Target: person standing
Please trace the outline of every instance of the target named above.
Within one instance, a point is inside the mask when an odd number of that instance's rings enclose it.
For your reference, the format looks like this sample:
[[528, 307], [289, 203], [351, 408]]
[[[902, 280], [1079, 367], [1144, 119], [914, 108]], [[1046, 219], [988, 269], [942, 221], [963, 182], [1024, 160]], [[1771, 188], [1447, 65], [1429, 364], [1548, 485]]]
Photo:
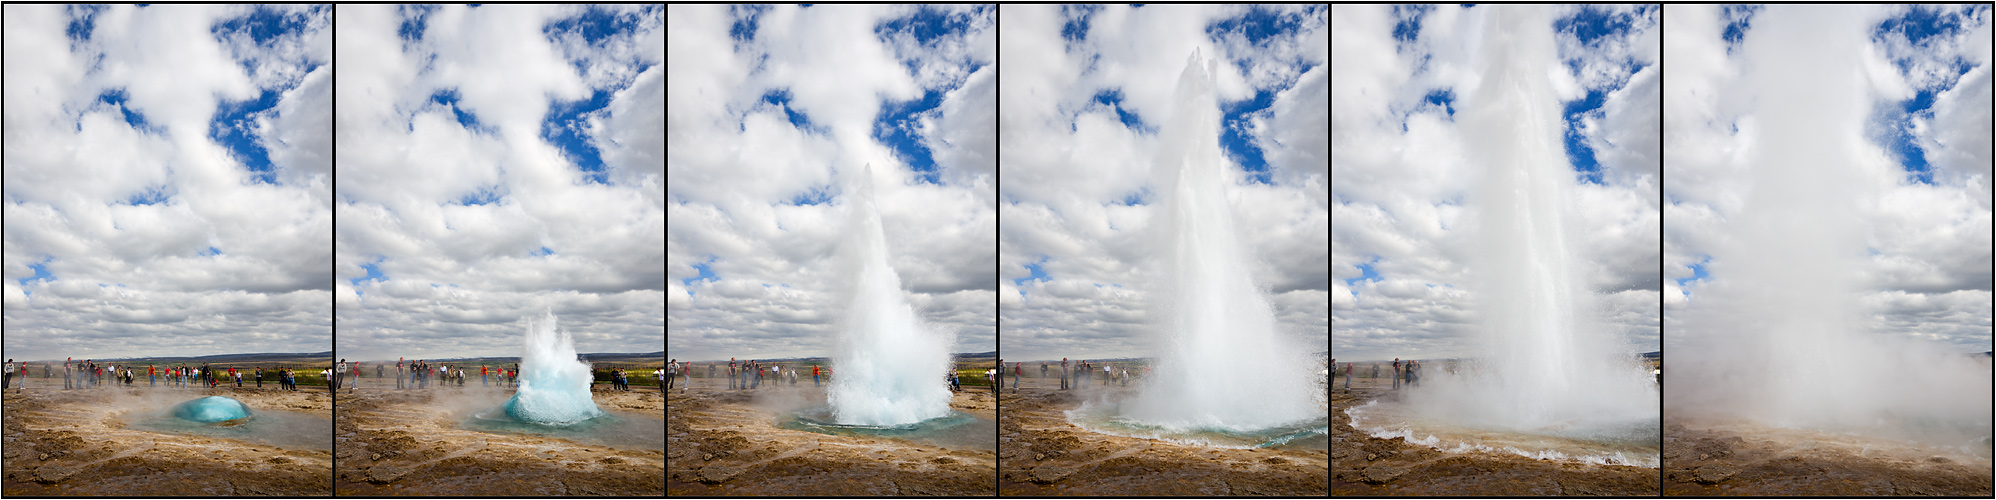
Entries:
[[1040, 366], [1040, 373], [1042, 379], [1046, 378], [1048, 373], [1048, 364], [1044, 360]]
[[1060, 365], [1060, 370], [1059, 374], [1060, 378], [1060, 387], [1063, 391], [1069, 388], [1068, 375], [1068, 362], [1067, 358], [1063, 358]]
[[242, 387], [242, 373], [237, 372], [231, 367], [231, 376], [233, 377], [235, 385], [238, 389]]
[[1352, 374], [1352, 364], [1348, 362], [1345, 369], [1344, 378], [1344, 387], [1349, 394]]
[[399, 357], [395, 367], [397, 389], [406, 389], [405, 380], [405, 358]]
[[820, 366], [815, 364], [812, 367], [812, 378], [814, 383], [814, 387], [820, 387]]
[[489, 387], [488, 369], [487, 365], [483, 365], [481, 364], [480, 368], [481, 382], [481, 386], [485, 387]]
[[1399, 358], [1395, 358], [1391, 365], [1392, 369], [1392, 389], [1399, 390], [1402, 376], [1402, 363]]
[[726, 373], [728, 385], [727, 388], [731, 390], [737, 389], [735, 382], [736, 382], [737, 367], [736, 366], [736, 359], [731, 357], [726, 369]]
[[0, 380], [0, 389], [3, 389], [11, 385], [11, 380], [15, 377], [16, 367], [14, 360], [10, 358], [5, 363], [5, 375], [4, 380]]
[[1023, 371], [1022, 362], [1015, 362], [1014, 375], [1012, 382], [1015, 393], [1018, 391], [1019, 378], [1021, 378]]
[[359, 379], [361, 374], [361, 362], [356, 362], [351, 365], [351, 380], [350, 390], [357, 391]]

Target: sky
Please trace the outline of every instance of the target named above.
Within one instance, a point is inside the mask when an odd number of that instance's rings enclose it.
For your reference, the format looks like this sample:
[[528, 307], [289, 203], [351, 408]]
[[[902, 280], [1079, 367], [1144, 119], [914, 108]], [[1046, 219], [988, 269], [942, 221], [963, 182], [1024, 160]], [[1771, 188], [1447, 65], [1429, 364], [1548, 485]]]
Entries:
[[337, 77], [337, 108], [333, 110], [338, 148], [333, 284], [339, 357], [360, 360], [519, 355], [528, 317], [553, 312], [580, 352], [658, 352], [662, 347], [664, 188], [662, 126], [664, 66], [663, 10], [655, 5], [583, 6], [435, 6], [339, 5], [335, 13], [342, 70]]
[[683, 361], [829, 355], [846, 298], [836, 254], [846, 222], [848, 188], [869, 170], [890, 256], [913, 310], [932, 328], [954, 333], [953, 353], [996, 351], [996, 110], [996, 9], [989, 5], [909, 6], [788, 6], [669, 5], [668, 77], [667, 340], [669, 357]]
[[1194, 51], [1217, 60], [1216, 86], [1223, 123], [1221, 146], [1230, 161], [1228, 191], [1239, 235], [1256, 255], [1251, 280], [1266, 293], [1280, 328], [1307, 346], [1327, 343], [1329, 191], [1326, 187], [1329, 153], [1325, 127], [1328, 103], [1326, 10], [1321, 6], [1122, 6], [1002, 5], [1002, 54], [1006, 67], [999, 102], [1001, 165], [998, 291], [1003, 357], [1018, 360], [1147, 356], [1154, 342], [1146, 303], [1160, 251], [1150, 245], [1147, 228], [1157, 198], [1150, 175], [1162, 122], [1171, 116], [1177, 80]]
[[[1477, 87], [1485, 64], [1481, 41], [1490, 28], [1491, 6], [1336, 5], [1333, 15], [1331, 238], [1332, 356], [1349, 361], [1472, 356], [1478, 329], [1474, 226], [1479, 216], [1472, 199], [1483, 169], [1473, 154], [1494, 146], [1474, 143], [1453, 120], [1466, 104], [1456, 99]], [[1532, 106], [1557, 106], [1563, 119], [1565, 162], [1574, 174], [1565, 188], [1572, 204], [1567, 235], [1576, 235], [1577, 269], [1599, 310], [1587, 312], [1633, 353], [1660, 350], [1662, 190], [1660, 184], [1661, 35], [1655, 6], [1558, 6], [1543, 29], [1554, 33], [1555, 45], [1542, 53], [1505, 54], [1559, 62], [1548, 76], [1557, 96]]]
[[[1761, 8], [1673, 5], [1667, 10], [1669, 83], [1665, 101], [1667, 183], [1664, 234], [1665, 320], [1669, 323], [1701, 309], [1699, 300], [1726, 300], [1727, 280], [1751, 270], [1727, 273], [1725, 258], [1739, 228], [1730, 223], [1749, 211], [1758, 190], [1754, 152], [1786, 115], [1756, 105], [1755, 90], [1780, 80], [1781, 72], [1765, 66], [1783, 63], [1805, 43], [1849, 45], [1853, 69], [1845, 81], [1825, 81], [1812, 87], [1842, 99], [1820, 107], [1851, 112], [1823, 129], [1844, 135], [1836, 142], [1857, 169], [1841, 195], [1853, 201], [1839, 226], [1853, 232], [1853, 252], [1861, 240], [1863, 255], [1850, 255], [1846, 268], [1828, 272], [1852, 272], [1862, 330], [1922, 340], [1962, 352], [1991, 350], [1991, 30], [1989, 6], [1859, 6], [1769, 11]], [[1772, 19], [1797, 20], [1817, 29], [1822, 39], [1804, 42], [1794, 31], [1758, 30]]]
[[331, 351], [332, 205], [330, 106], [332, 73], [331, 6], [80, 6], [5, 5], [4, 266], [5, 352], [16, 360], [273, 352]]

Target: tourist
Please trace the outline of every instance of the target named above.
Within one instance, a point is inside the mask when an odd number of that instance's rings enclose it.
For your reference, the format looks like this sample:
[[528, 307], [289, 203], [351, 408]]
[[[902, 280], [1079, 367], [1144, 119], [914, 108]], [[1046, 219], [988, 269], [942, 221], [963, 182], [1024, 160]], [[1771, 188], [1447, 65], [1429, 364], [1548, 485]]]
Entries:
[[[707, 366], [706, 377], [711, 385], [711, 380], [714, 376], [716, 371], [716, 363], [710, 362]], [[690, 375], [689, 378], [690, 381]]]
[[11, 385], [11, 381], [15, 374], [15, 365], [13, 359], [9, 358], [5, 364], [5, 373], [4, 380], [0, 380], [0, 389], [3, 389]]
[[361, 373], [361, 362], [356, 362], [351, 365], [351, 376], [352, 380], [349, 387], [351, 391], [357, 391], [358, 387], [358, 383]]
[[404, 358], [398, 356], [398, 360], [395, 366], [396, 379], [397, 389], [405, 389], [405, 383]]
[[736, 359], [731, 357], [728, 363], [726, 373], [728, 381], [728, 389], [732, 390], [738, 388], [736, 385], [737, 376]]
[[820, 387], [820, 366], [815, 364], [812, 367], [812, 378], [814, 383], [814, 387]]
[[1060, 388], [1064, 390], [1069, 388], [1068, 375], [1068, 362], [1067, 358], [1063, 358], [1060, 365]]
[[1346, 365], [1344, 376], [1344, 387], [1349, 394], [1352, 374], [1352, 364], [1348, 362]]
[[1046, 378], [1048, 371], [1048, 363], [1043, 361], [1040, 367], [1040, 373], [1042, 379]]
[[1379, 364], [1375, 362], [1371, 364], [1371, 368], [1369, 378], [1372, 379], [1376, 379], [1379, 373]]
[[1023, 362], [1015, 362], [1015, 368], [1014, 377], [1012, 381], [1013, 388], [1017, 393], [1019, 380], [1022, 376], [1023, 366], [1022, 368]]
[[234, 379], [235, 385], [238, 389], [242, 387], [242, 375], [231, 368], [231, 375]]
[[1111, 382], [1111, 366], [1104, 366], [1103, 369], [1104, 376], [1103, 385], [1109, 385]]
[[1393, 377], [1392, 388], [1395, 390], [1399, 390], [1402, 377], [1402, 362], [1396, 357], [1392, 363], [1392, 379]]
[[490, 387], [488, 376], [488, 371], [487, 366], [481, 364], [480, 368], [481, 382], [481, 386], [486, 387]]

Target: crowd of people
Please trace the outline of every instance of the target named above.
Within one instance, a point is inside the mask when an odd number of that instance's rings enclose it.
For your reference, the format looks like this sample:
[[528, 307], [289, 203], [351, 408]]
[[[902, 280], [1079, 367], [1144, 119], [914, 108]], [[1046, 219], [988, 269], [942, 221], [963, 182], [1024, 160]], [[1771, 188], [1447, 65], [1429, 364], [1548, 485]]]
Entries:
[[[246, 383], [253, 383], [255, 388], [261, 388], [266, 377], [279, 383], [279, 389], [296, 390], [295, 373], [286, 367], [268, 371], [260, 366], [247, 370], [239, 370], [232, 365], [216, 368], [207, 363], [193, 366], [184, 363], [165, 365], [150, 363], [143, 366], [100, 363], [92, 359], [77, 360], [67, 357], [58, 370], [53, 362], [41, 364], [42, 379], [62, 378], [63, 389], [89, 389], [93, 388], [138, 387], [140, 381], [147, 388], [159, 387], [162, 382], [169, 388], [187, 388], [190, 384], [197, 388], [215, 388], [231, 384], [238, 388], [244, 388]], [[28, 378], [32, 372], [27, 362], [5, 361], [4, 382], [0, 382], [0, 388], [25, 389]]]
[[[793, 366], [787, 369], [781, 365], [758, 360], [740, 360], [732, 358], [725, 364], [717, 362], [706, 363], [705, 378], [711, 379], [726, 375], [726, 388], [732, 390], [752, 390], [762, 388], [766, 384], [771, 386], [796, 385], [805, 377], [804, 368]], [[665, 368], [655, 372], [662, 377], [661, 392], [677, 386], [685, 388], [682, 384], [690, 384], [690, 379], [696, 372], [691, 362], [681, 363], [675, 359], [668, 362]], [[815, 388], [829, 380], [832, 371], [828, 366], [810, 365], [808, 377]], [[677, 381], [683, 377], [686, 381]]]
[[[1369, 372], [1369, 378], [1378, 379], [1382, 366], [1390, 366], [1392, 389], [1396, 390], [1401, 389], [1403, 385], [1410, 388], [1419, 386], [1422, 376], [1422, 363], [1417, 360], [1403, 360], [1396, 358], [1388, 365], [1383, 365], [1375, 362], [1370, 364]], [[1343, 377], [1343, 387], [1349, 393], [1351, 381], [1356, 370], [1354, 363], [1347, 362], [1340, 371], [1334, 358], [1330, 362], [1332, 378]], [[1338, 385], [1334, 380], [1331, 385]]]

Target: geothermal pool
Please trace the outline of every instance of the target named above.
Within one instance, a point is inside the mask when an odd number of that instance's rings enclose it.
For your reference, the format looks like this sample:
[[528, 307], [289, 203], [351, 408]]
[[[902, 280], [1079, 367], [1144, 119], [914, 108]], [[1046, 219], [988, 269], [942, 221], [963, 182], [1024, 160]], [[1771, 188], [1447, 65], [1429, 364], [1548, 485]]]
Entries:
[[1118, 436], [1166, 441], [1181, 444], [1241, 449], [1254, 448], [1280, 448], [1329, 450], [1329, 416], [1266, 427], [1250, 428], [1231, 428], [1219, 426], [1180, 428], [1157, 425], [1128, 417], [1114, 404], [1090, 404], [1064, 413], [1070, 423], [1093, 432]]
[[1346, 410], [1354, 428], [1373, 437], [1388, 439], [1401, 436], [1409, 442], [1452, 453], [1480, 452], [1513, 454], [1536, 459], [1562, 460], [1609, 465], [1628, 465], [1655, 468], [1659, 466], [1661, 451], [1661, 431], [1659, 422], [1652, 420], [1631, 420], [1609, 423], [1552, 422], [1532, 429], [1493, 429], [1464, 426], [1443, 418], [1428, 417], [1397, 402], [1380, 399]]
[[195, 422], [176, 416], [173, 407], [145, 411], [133, 412], [126, 415], [125, 422], [129, 429], [175, 434], [204, 436], [245, 441], [289, 449], [331, 450], [332, 445], [332, 419], [309, 413], [280, 410], [256, 410], [249, 418], [212, 423]]
[[841, 424], [836, 421], [830, 407], [817, 407], [784, 414], [775, 422], [778, 428], [835, 435], [891, 438], [919, 442], [952, 449], [996, 450], [996, 421], [950, 410], [947, 415], [908, 424], [884, 425]]
[[664, 448], [664, 425], [659, 418], [638, 412], [604, 411], [599, 416], [563, 426], [546, 425], [517, 419], [502, 410], [497, 409], [472, 413], [457, 428], [490, 433], [535, 435], [572, 440], [580, 443], [618, 448], [659, 450]]

